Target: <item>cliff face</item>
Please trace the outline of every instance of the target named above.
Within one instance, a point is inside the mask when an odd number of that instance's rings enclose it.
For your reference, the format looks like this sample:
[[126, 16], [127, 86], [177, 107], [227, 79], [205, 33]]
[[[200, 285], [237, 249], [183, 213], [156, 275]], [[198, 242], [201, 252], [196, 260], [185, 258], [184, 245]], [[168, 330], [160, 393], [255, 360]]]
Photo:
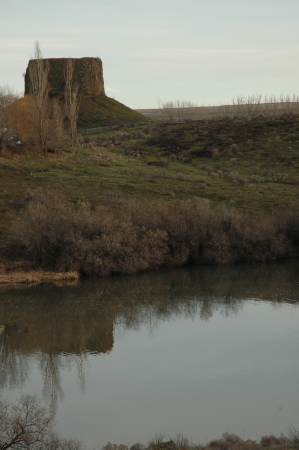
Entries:
[[[65, 91], [65, 82], [64, 75], [67, 61], [70, 59], [74, 62], [74, 80], [79, 86], [79, 93], [86, 94], [92, 96], [105, 95], [102, 63], [101, 58], [85, 57], [80, 59], [72, 58], [55, 58], [43, 59], [44, 62], [49, 65], [49, 74], [48, 79], [50, 87], [50, 92], [61, 91]], [[32, 90], [31, 86], [31, 82], [29, 74], [29, 70], [33, 65], [37, 64], [37, 60], [34, 59], [29, 61], [25, 75], [25, 95], [30, 94]]]

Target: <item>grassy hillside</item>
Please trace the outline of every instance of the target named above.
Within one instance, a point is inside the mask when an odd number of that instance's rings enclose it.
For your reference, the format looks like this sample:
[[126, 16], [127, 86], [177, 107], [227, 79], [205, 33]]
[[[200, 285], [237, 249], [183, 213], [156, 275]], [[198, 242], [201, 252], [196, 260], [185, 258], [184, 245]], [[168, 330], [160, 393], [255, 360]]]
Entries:
[[135, 111], [115, 100], [109, 97], [101, 95], [101, 96], [92, 97], [84, 95], [80, 96], [79, 108], [78, 127], [81, 128], [89, 128], [103, 126], [118, 125], [123, 123], [128, 124], [139, 122], [147, 122], [148, 118]]
[[222, 204], [248, 214], [271, 213], [278, 210], [286, 210], [299, 199], [299, 117], [282, 117], [278, 118], [257, 118], [253, 120], [225, 120], [204, 121], [176, 124], [159, 123], [107, 131], [91, 136], [81, 136], [81, 146], [45, 155], [39, 154], [29, 148], [3, 150], [0, 159], [0, 236], [4, 237], [21, 214], [32, 192], [37, 189], [74, 199], [88, 199], [94, 204], [115, 202], [121, 199], [135, 199], [142, 202], [162, 201], [173, 204], [178, 200], [205, 199], [212, 205]]
[[[0, 162], [1, 206], [1, 219], [15, 208], [15, 203], [21, 203], [27, 189], [42, 189], [64, 193], [69, 196], [89, 199], [96, 202], [116, 196], [144, 199], [163, 199], [168, 200], [198, 197], [209, 199], [213, 203], [223, 202], [246, 212], [270, 211], [274, 208], [285, 207], [299, 198], [299, 117], [283, 117], [281, 118], [258, 118], [254, 120], [215, 121], [204, 121], [176, 124], [151, 124], [116, 130], [111, 130], [90, 136], [82, 136], [80, 146], [45, 156], [21, 147], [7, 151], [3, 150]], [[107, 99], [108, 103], [116, 101]]]

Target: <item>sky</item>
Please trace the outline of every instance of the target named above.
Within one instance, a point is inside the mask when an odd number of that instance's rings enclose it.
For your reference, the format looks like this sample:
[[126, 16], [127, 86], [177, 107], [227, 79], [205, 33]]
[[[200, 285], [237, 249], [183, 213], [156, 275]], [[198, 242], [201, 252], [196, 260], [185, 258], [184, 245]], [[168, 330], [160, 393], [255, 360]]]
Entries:
[[29, 60], [34, 56], [34, 45], [38, 39], [44, 58], [73, 57], [100, 57], [103, 63], [105, 90], [107, 95], [134, 109], [156, 108], [170, 101], [184, 100], [199, 105], [209, 105], [232, 104], [233, 99], [255, 95], [270, 96], [299, 95], [299, 0], [0, 0], [1, 25], [0, 30], [0, 86], [8, 85], [22, 95], [24, 91], [24, 75]]

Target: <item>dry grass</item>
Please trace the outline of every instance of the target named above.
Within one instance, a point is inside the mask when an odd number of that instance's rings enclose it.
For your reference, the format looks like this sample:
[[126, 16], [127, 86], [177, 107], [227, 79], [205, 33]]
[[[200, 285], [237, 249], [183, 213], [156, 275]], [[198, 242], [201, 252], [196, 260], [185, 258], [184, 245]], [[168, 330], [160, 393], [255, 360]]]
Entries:
[[53, 282], [57, 283], [73, 281], [79, 279], [79, 275], [76, 271], [64, 272], [58, 272], [38, 270], [33, 270], [29, 262], [21, 261], [23, 262], [4, 262], [0, 263], [0, 285], [32, 284], [43, 282]]

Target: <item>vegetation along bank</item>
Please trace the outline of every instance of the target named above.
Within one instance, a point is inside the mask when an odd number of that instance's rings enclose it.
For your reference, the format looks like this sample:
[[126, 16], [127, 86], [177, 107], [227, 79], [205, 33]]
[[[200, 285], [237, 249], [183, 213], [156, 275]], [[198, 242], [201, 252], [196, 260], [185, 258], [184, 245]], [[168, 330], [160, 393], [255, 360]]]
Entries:
[[173, 267], [188, 264], [231, 264], [245, 262], [262, 262], [280, 258], [299, 257], [299, 116], [289, 114], [278, 117], [222, 118], [183, 123], [153, 123], [103, 131], [96, 134], [79, 135], [76, 145], [61, 143], [54, 151], [40, 152], [29, 143], [13, 148], [2, 148], [0, 159], [0, 184], [2, 195], [0, 201], [0, 244], [2, 259], [10, 271], [15, 261], [26, 270], [70, 271], [89, 276], [105, 276], [115, 274], [130, 274], [162, 267]]

